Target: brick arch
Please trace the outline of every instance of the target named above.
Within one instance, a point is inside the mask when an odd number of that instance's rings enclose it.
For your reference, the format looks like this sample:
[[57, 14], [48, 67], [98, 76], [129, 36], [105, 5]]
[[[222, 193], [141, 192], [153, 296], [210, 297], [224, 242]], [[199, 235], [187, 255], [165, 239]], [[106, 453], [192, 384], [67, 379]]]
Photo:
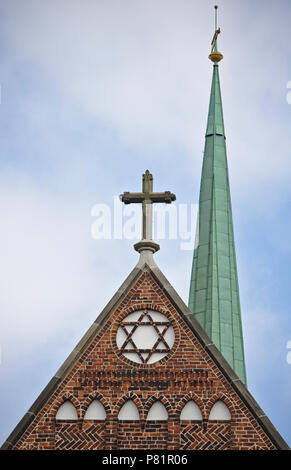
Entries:
[[176, 407], [176, 413], [180, 414], [182, 410], [187, 403], [192, 400], [196, 403], [200, 410], [202, 415], [202, 418], [203, 420], [210, 414], [206, 415], [205, 412], [205, 406], [203, 402], [197, 394], [193, 392], [190, 392], [182, 398]]
[[135, 304], [134, 305], [121, 310], [116, 319], [117, 322], [120, 321], [128, 315], [135, 312], [139, 310], [153, 310], [158, 312], [164, 315], [168, 318], [171, 319], [172, 314], [171, 309], [172, 308], [167, 308], [153, 302], [147, 302], [142, 302]]
[[205, 410], [205, 415], [206, 419], [208, 419], [212, 408], [217, 401], [221, 401], [225, 403], [229, 410], [231, 415], [232, 420], [235, 412], [235, 409], [233, 404], [228, 397], [223, 394], [215, 394], [211, 396], [211, 397], [207, 402]]
[[150, 396], [145, 404], [144, 409], [144, 418], [146, 419], [147, 416], [150, 409], [154, 403], [160, 401], [165, 407], [168, 413], [168, 418], [172, 417], [173, 413], [173, 408], [168, 400], [162, 395], [155, 394], [155, 395]]
[[70, 392], [66, 392], [57, 399], [55, 401], [50, 410], [54, 417], [53, 419], [55, 420], [55, 417], [58, 410], [62, 404], [66, 401], [70, 401], [75, 407], [77, 412], [78, 417], [78, 421], [81, 417], [81, 405], [78, 399]]
[[138, 396], [135, 393], [131, 392], [126, 395], [123, 395], [118, 401], [115, 405], [113, 410], [112, 413], [112, 417], [117, 420], [118, 414], [122, 406], [128, 401], [133, 401], [135, 405], [136, 405], [139, 412], [140, 417], [140, 421], [142, 421], [143, 417], [143, 405], [141, 401]]
[[95, 400], [97, 400], [101, 402], [106, 412], [106, 417], [111, 414], [111, 409], [109, 404], [107, 400], [98, 392], [91, 394], [88, 395], [82, 404], [81, 407], [80, 411], [81, 419], [83, 419], [86, 412], [91, 403]]

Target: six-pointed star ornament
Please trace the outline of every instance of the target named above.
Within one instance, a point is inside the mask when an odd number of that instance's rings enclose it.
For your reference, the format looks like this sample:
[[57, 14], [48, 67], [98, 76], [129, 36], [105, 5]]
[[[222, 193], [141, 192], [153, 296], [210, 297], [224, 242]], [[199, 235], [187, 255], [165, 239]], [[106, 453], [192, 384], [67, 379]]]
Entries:
[[130, 314], [120, 322], [116, 338], [117, 345], [121, 353], [130, 360], [137, 363], [148, 364], [156, 362], [166, 356], [172, 348], [174, 341], [174, 331], [170, 322], [166, 316], [158, 312], [151, 310], [144, 310]]

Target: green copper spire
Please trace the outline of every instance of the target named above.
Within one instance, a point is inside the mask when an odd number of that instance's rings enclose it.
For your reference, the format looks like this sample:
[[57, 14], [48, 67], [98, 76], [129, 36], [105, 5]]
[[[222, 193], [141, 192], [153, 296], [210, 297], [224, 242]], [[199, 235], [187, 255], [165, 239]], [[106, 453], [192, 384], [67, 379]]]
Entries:
[[212, 83], [205, 143], [199, 202], [199, 206], [189, 300], [189, 308], [226, 359], [235, 371], [243, 383], [246, 384], [246, 378], [239, 292], [238, 279], [234, 239], [231, 201], [226, 150], [225, 135], [221, 95], [218, 62], [223, 56], [217, 50], [217, 36], [221, 30], [217, 30], [214, 36], [212, 44], [212, 50], [209, 58], [214, 62]]

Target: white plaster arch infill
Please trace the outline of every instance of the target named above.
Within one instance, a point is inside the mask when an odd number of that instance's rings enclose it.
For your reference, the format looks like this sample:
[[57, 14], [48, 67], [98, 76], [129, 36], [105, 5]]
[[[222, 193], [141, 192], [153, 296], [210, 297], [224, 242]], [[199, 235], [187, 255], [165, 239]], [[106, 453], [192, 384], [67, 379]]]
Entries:
[[210, 412], [209, 419], [209, 421], [216, 420], [225, 420], [230, 421], [231, 419], [231, 414], [228, 408], [225, 403], [221, 400], [218, 400], [213, 406]]
[[133, 400], [127, 400], [121, 408], [118, 415], [118, 420], [140, 421], [140, 417], [138, 409]]
[[156, 401], [151, 407], [148, 413], [147, 417], [147, 421], [157, 421], [155, 420], [163, 421], [167, 421], [168, 419], [168, 413], [165, 407], [160, 401]]
[[103, 405], [99, 400], [95, 399], [90, 403], [90, 404], [86, 411], [84, 418], [84, 420], [103, 420], [103, 422], [106, 418], [106, 413], [105, 409]]
[[76, 421], [78, 420], [78, 416], [77, 411], [75, 407], [70, 400], [66, 400], [58, 409], [58, 410], [56, 414], [56, 420], [72, 420]]
[[180, 416], [180, 420], [197, 420], [201, 421], [202, 419], [202, 414], [200, 409], [194, 400], [189, 400], [185, 405], [181, 412]]

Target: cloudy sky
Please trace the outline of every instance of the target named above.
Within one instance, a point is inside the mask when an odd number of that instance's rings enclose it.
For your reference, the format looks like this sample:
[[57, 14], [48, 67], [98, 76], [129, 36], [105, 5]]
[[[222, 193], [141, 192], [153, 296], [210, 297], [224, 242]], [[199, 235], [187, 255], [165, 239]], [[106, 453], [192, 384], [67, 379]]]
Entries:
[[[154, 174], [156, 190], [171, 190], [177, 195], [177, 209], [197, 204], [212, 70], [208, 57], [214, 26], [214, 2], [201, 0], [0, 0], [0, 76], [1, 94], [0, 117], [0, 206], [1, 220], [0, 243], [0, 341], [1, 353], [0, 376], [0, 439], [2, 443], [15, 426], [138, 261], [130, 236], [113, 232], [114, 197], [126, 190], [140, 190], [142, 173], [148, 168]], [[285, 439], [291, 445], [290, 419], [291, 359], [287, 345], [291, 339], [290, 290], [291, 256], [290, 234], [291, 226], [291, 46], [290, 37], [291, 5], [289, 0], [221, 0], [219, 4], [220, 48], [224, 55], [220, 67], [243, 321], [249, 390]], [[160, 239], [161, 250], [155, 255], [158, 265], [187, 304], [193, 250], [182, 249], [182, 234], [178, 230], [178, 237]], [[93, 237], [98, 207], [107, 207], [112, 217], [111, 230], [106, 240]], [[123, 222], [130, 220], [130, 213], [124, 212]]]

